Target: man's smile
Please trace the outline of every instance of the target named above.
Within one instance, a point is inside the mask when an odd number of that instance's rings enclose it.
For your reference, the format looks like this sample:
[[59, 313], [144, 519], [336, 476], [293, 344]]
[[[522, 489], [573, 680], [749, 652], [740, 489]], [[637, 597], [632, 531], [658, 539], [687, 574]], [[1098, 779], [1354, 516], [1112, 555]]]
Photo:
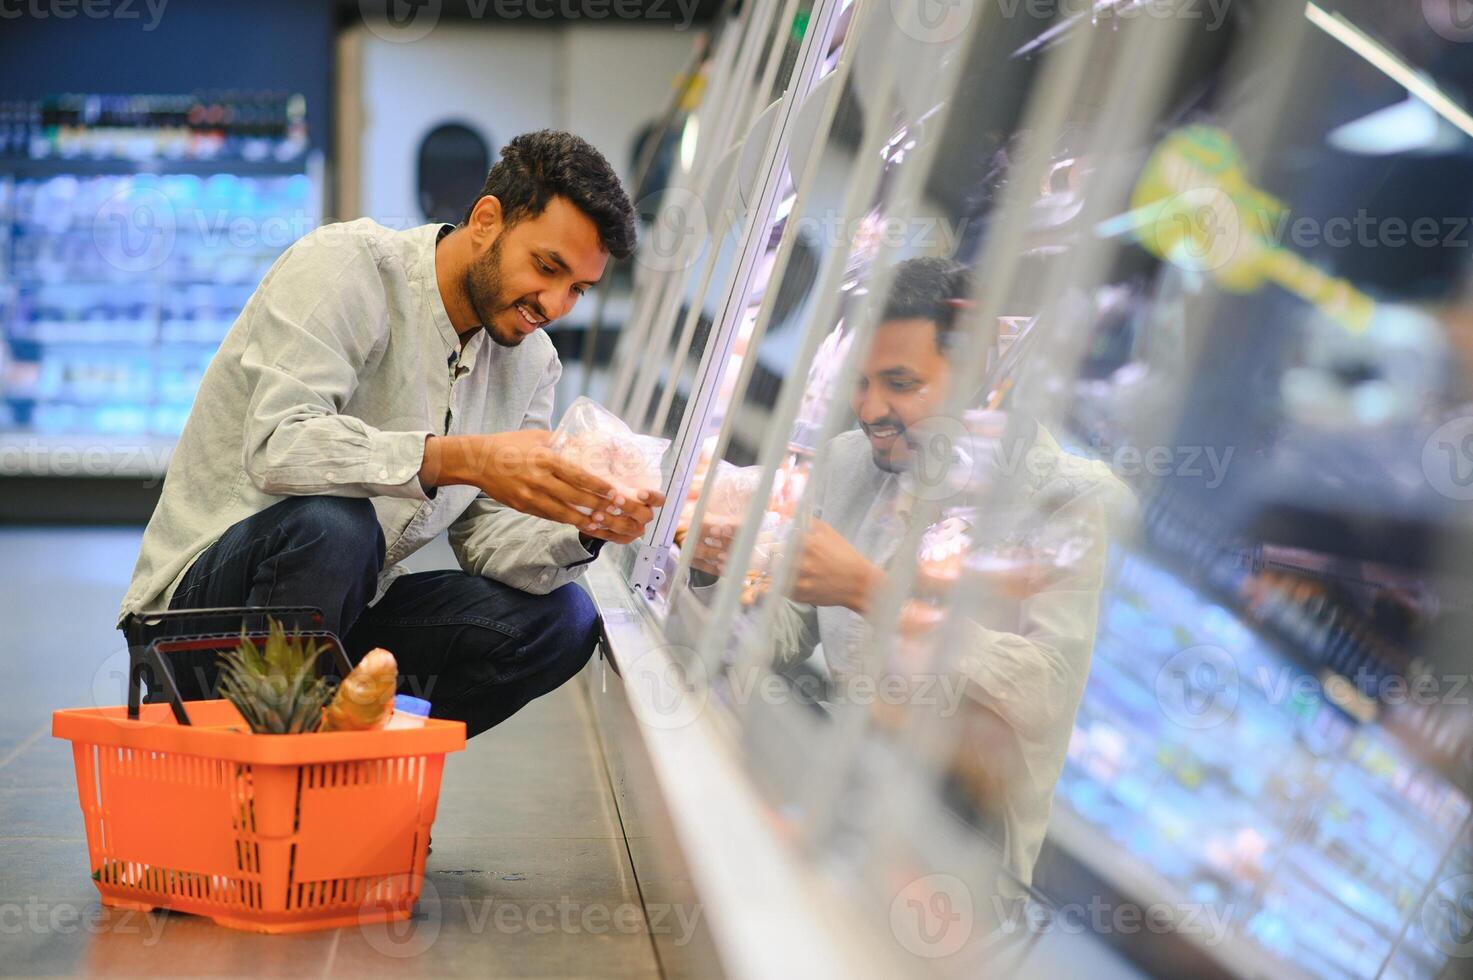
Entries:
[[525, 333], [529, 333], [544, 325], [548, 322], [547, 318], [538, 316], [524, 303], [514, 303], [513, 305], [527, 326]]
[[887, 423], [871, 425], [862, 423], [863, 429], [872, 442], [881, 443], [888, 443], [903, 432], [903, 428], [897, 425]]

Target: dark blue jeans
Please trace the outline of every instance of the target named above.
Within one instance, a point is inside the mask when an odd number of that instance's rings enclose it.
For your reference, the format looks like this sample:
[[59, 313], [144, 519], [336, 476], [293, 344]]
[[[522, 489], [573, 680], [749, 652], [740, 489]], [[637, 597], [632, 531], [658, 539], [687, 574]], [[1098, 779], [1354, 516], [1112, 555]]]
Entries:
[[[289, 498], [232, 526], [192, 564], [171, 602], [172, 610], [229, 606], [309, 605], [323, 610], [326, 628], [340, 637], [354, 663], [375, 646], [393, 652], [400, 667], [400, 692], [431, 700], [433, 717], [463, 720], [472, 736], [500, 723], [532, 700], [555, 689], [575, 675], [589, 659], [598, 638], [597, 615], [589, 596], [575, 584], [535, 596], [457, 569], [401, 575], [377, 604], [369, 607], [384, 560], [385, 542], [371, 503], [367, 499], [313, 496]], [[174, 656], [170, 662], [184, 699], [212, 697], [219, 680], [213, 657]]]

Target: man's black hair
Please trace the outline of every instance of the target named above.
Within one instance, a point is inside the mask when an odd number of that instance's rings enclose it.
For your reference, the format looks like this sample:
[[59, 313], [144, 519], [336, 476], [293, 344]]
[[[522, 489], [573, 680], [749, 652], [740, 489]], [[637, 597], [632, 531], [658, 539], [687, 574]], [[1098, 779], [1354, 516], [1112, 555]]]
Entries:
[[563, 196], [593, 221], [603, 245], [615, 258], [627, 258], [634, 250], [636, 237], [634, 209], [615, 172], [602, 154], [580, 137], [567, 132], [543, 130], [516, 136], [501, 151], [501, 158], [490, 170], [482, 189], [467, 211], [463, 222], [468, 222], [476, 203], [484, 196], [493, 195], [501, 202], [503, 219], [508, 226], [543, 213], [552, 197]]
[[945, 354], [951, 350], [955, 340], [953, 329], [962, 311], [958, 304], [972, 299], [972, 275], [967, 266], [950, 259], [935, 257], [922, 257], [904, 261], [897, 266], [881, 321], [925, 319], [936, 323], [938, 348]]

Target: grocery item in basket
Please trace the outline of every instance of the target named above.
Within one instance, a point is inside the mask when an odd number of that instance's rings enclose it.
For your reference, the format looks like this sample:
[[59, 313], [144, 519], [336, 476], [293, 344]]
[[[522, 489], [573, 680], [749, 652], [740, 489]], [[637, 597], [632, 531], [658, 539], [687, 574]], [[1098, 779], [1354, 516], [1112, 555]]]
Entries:
[[[580, 396], [572, 403], [555, 431], [550, 447], [557, 454], [593, 474], [607, 480], [618, 488], [629, 491], [659, 490], [663, 482], [660, 463], [670, 440], [634, 433], [624, 422], [589, 398]], [[589, 509], [577, 507], [584, 514], [592, 513]]]
[[408, 695], [396, 695], [393, 701], [393, 712], [386, 729], [423, 728], [426, 720], [429, 716], [432, 707], [429, 701]]
[[387, 724], [392, 714], [398, 678], [397, 664], [391, 652], [377, 647], [370, 651], [352, 670], [339, 686], [330, 704], [322, 716], [321, 732], [360, 731], [380, 728]]
[[221, 694], [233, 704], [256, 734], [296, 734], [316, 730], [325, 704], [332, 693], [330, 685], [317, 671], [317, 660], [327, 648], [317, 640], [295, 635], [289, 638], [280, 622], [269, 618], [267, 639], [264, 648], [259, 648], [243, 634], [239, 646], [221, 657]]

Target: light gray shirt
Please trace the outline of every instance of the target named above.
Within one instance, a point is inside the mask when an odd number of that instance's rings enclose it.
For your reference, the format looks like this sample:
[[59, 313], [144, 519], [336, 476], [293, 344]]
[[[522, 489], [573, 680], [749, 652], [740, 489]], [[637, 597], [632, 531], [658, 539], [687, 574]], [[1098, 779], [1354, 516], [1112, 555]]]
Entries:
[[371, 498], [388, 549], [375, 602], [402, 570], [397, 563], [446, 530], [462, 569], [540, 595], [574, 580], [593, 557], [580, 542], [577, 529], [515, 512], [469, 486], [443, 486], [428, 494], [418, 480], [427, 436], [548, 428], [561, 366], [550, 339], [538, 331], [513, 348], [499, 347], [478, 330], [463, 347], [441, 300], [435, 270], [435, 246], [442, 224], [395, 231], [364, 219], [320, 228], [297, 242], [272, 265], [210, 363], [170, 463], [161, 498], [147, 527], [121, 614], [165, 608], [192, 561], [236, 523], [289, 496], [324, 495]]

